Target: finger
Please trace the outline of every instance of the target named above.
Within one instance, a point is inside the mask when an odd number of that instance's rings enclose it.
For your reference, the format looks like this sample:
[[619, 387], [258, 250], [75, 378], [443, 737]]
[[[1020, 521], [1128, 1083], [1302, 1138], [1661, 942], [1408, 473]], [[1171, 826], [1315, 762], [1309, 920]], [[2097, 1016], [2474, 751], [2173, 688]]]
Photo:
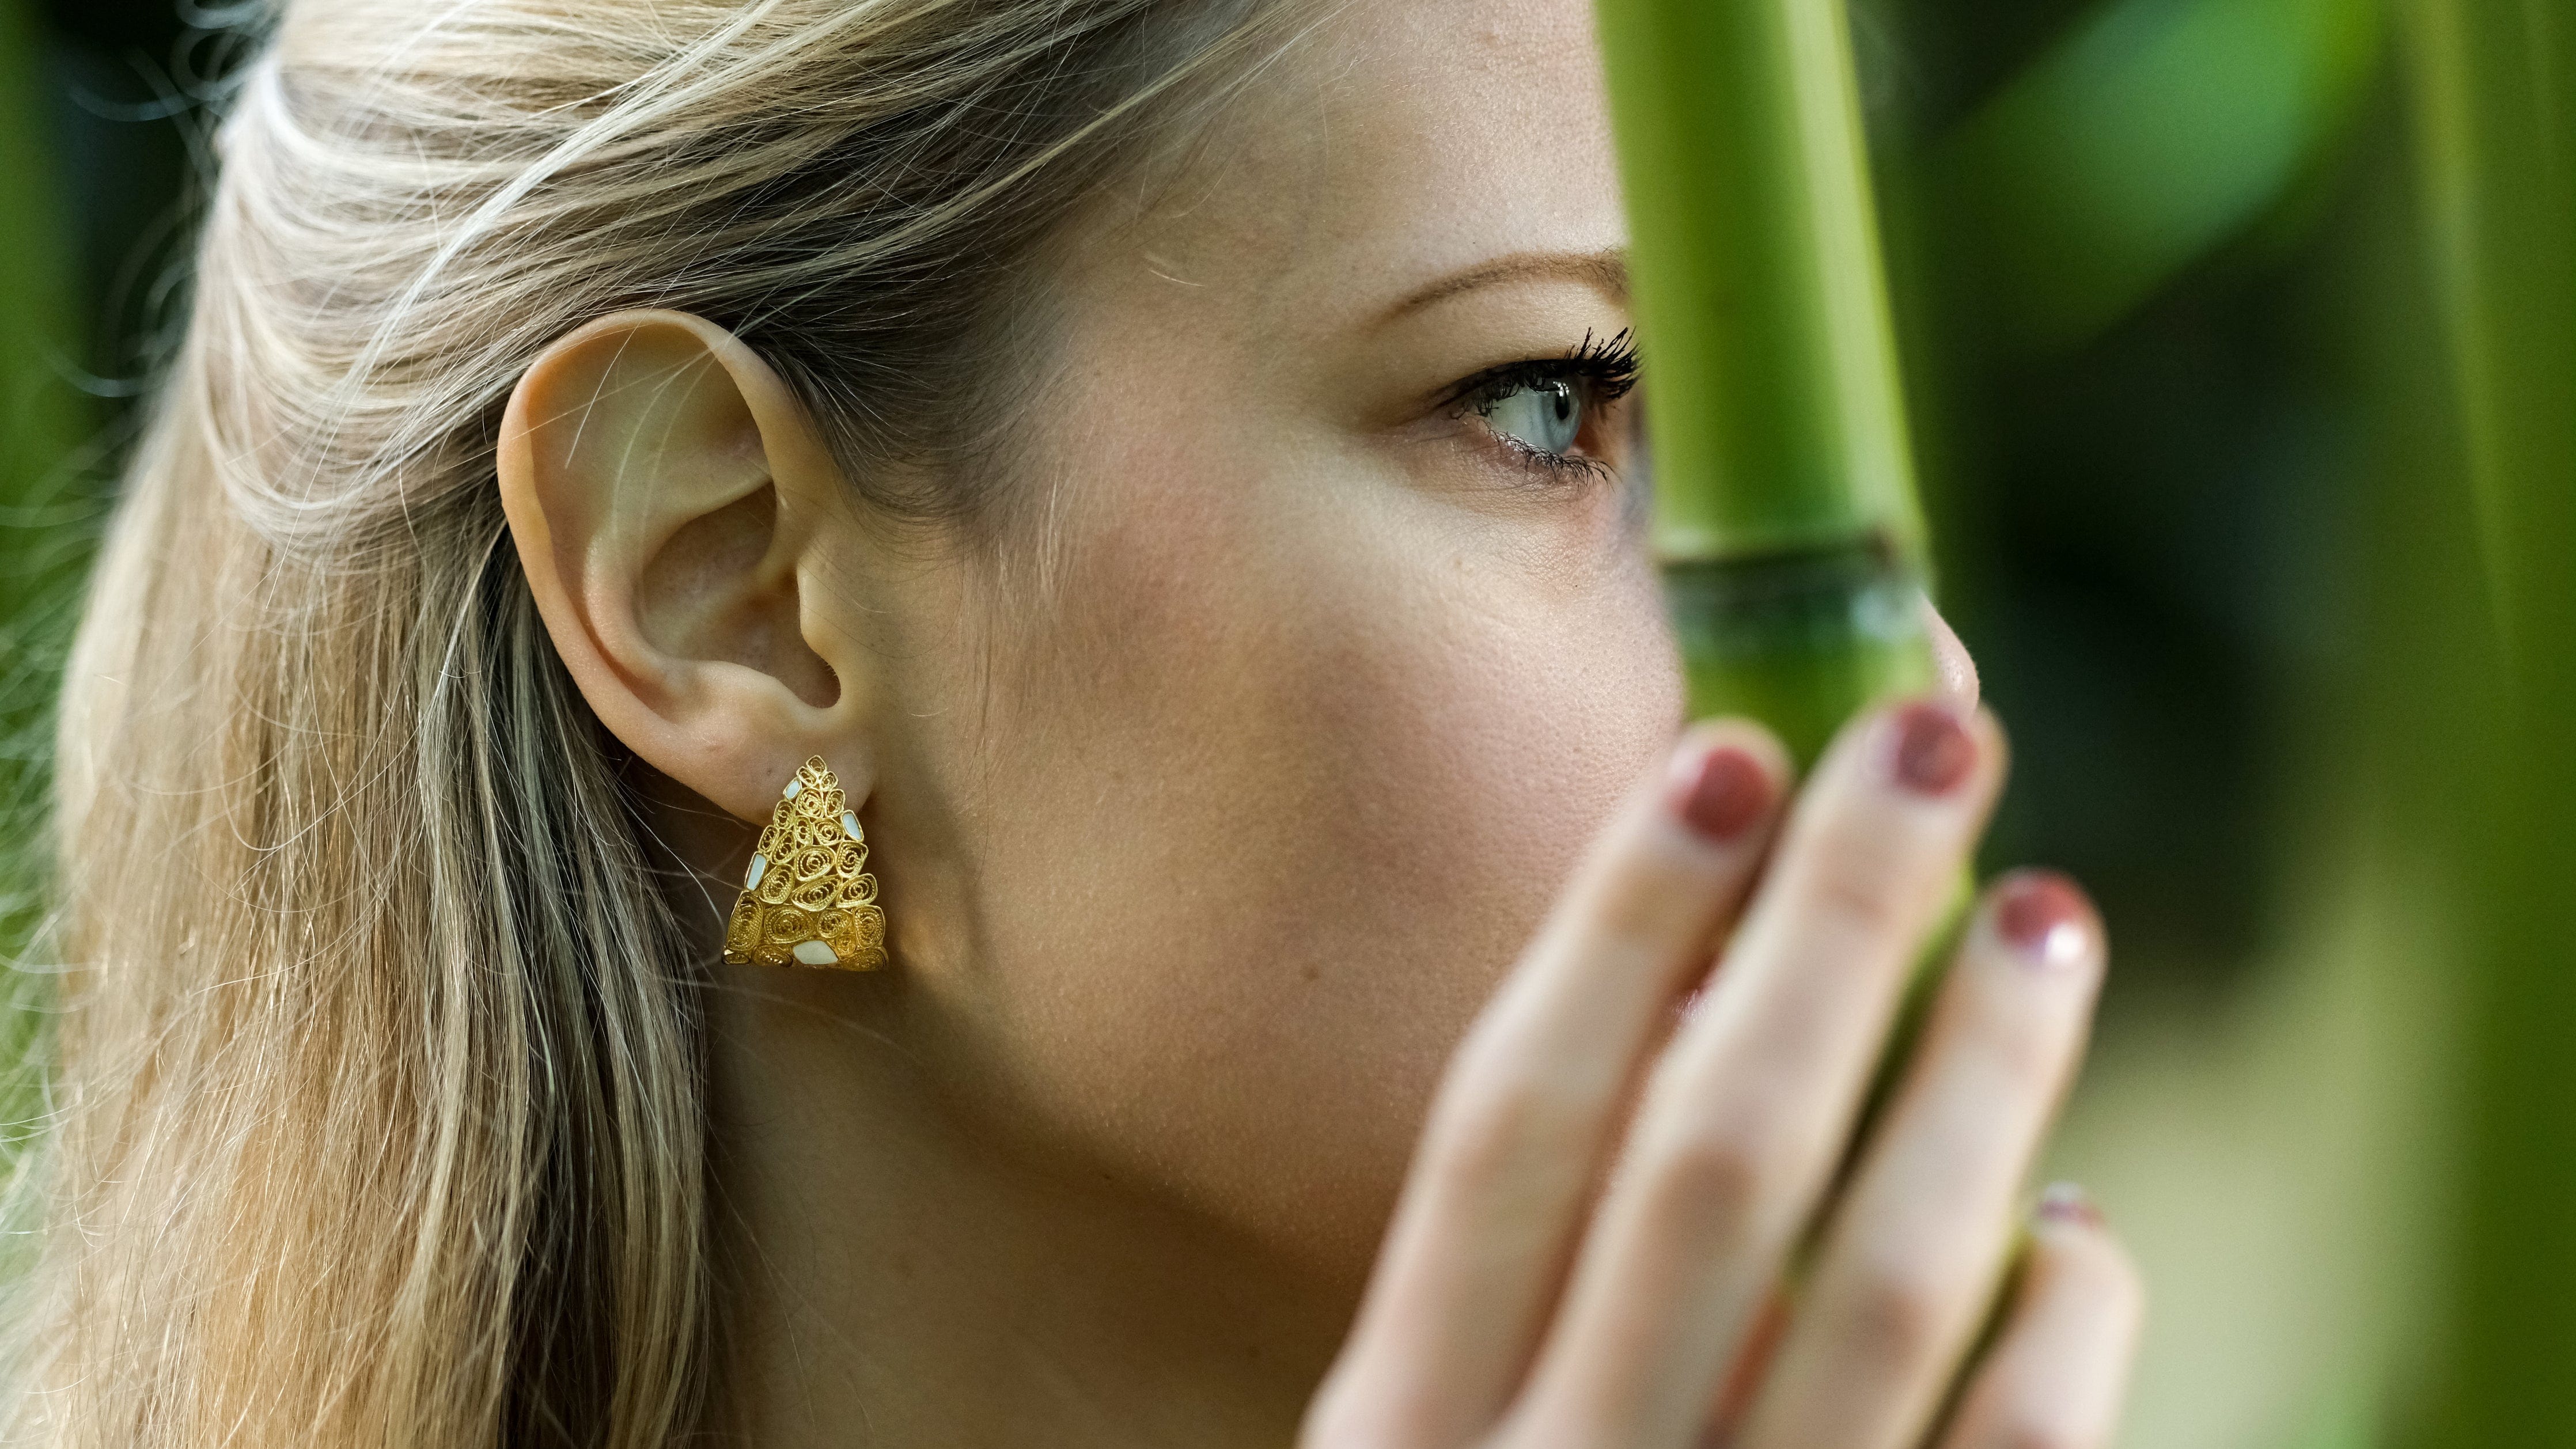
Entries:
[[1991, 1355], [1970, 1385], [1942, 1449], [2102, 1449], [2114, 1440], [2145, 1304], [2141, 1279], [2130, 1258], [2080, 1191], [2062, 1185], [2049, 1191], [2035, 1217], [2032, 1247], [2009, 1320]]
[[2049, 872], [2017, 872], [1996, 883], [1972, 920], [1906, 1077], [1834, 1217], [1803, 1303], [1741, 1441], [1749, 1449], [1828, 1444], [1854, 1449], [1893, 1449], [1920, 1441], [1991, 1297], [2011, 1235], [2014, 1201], [2080, 1052], [2103, 964], [2102, 932], [2091, 906], [2073, 883]]
[[1923, 606], [1927, 639], [1934, 666], [1937, 691], [1963, 708], [1973, 708], [1980, 702], [1981, 682], [1974, 660], [1949, 622], [1926, 596]]
[[1993, 720], [1926, 699], [1872, 715], [1845, 731], [1825, 756], [1775, 852], [1769, 875], [1697, 1009], [1659, 1061], [1524, 1400], [1514, 1408], [1504, 1438], [1532, 1444], [1607, 1442], [1647, 1449], [1691, 1440], [1850, 1131], [1877, 1044], [1885, 1035], [1907, 967], [1935, 920], [2000, 783], [2002, 745]]
[[1732, 922], [1774, 832], [1790, 767], [1780, 746], [1755, 726], [1729, 722], [1692, 731], [1666, 771], [1614, 821], [1528, 952], [1472, 1028], [1447, 1070], [1356, 1327], [1309, 1417], [1309, 1442], [1459, 1443], [1482, 1432], [1500, 1411], [1527, 1362], [1649, 1039], [1659, 1033], [1678, 994], [1706, 973], [1718, 937]]

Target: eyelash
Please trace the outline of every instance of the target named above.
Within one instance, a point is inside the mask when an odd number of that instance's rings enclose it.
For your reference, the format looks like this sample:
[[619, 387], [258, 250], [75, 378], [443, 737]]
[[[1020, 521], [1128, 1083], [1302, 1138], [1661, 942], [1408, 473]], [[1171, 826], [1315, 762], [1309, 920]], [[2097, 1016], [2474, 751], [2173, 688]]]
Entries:
[[[1587, 411], [1613, 404], [1636, 388], [1640, 364], [1631, 331], [1625, 328], [1605, 341], [1588, 332], [1578, 347], [1559, 357], [1527, 359], [1494, 367], [1468, 377], [1451, 389], [1444, 403], [1454, 417], [1489, 414], [1493, 407], [1513, 394], [1553, 382], [1570, 381], [1580, 388]], [[1610, 471], [1602, 459], [1535, 449], [1520, 440], [1498, 433], [1495, 439], [1530, 465], [1563, 475], [1601, 476]]]

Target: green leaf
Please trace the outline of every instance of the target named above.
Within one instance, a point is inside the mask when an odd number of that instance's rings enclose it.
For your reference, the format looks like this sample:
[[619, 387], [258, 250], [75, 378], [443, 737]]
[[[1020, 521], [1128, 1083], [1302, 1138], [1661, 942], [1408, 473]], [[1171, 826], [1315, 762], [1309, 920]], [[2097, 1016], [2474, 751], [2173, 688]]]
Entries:
[[2349, 131], [2382, 52], [2376, 0], [2112, 0], [1940, 141], [1923, 162], [1924, 182], [1957, 231], [1957, 250], [1995, 278], [1988, 297], [2006, 328], [2037, 347], [2063, 347], [2092, 336], [2146, 299], [2180, 269], [2249, 228], [2281, 199], [2320, 153]]

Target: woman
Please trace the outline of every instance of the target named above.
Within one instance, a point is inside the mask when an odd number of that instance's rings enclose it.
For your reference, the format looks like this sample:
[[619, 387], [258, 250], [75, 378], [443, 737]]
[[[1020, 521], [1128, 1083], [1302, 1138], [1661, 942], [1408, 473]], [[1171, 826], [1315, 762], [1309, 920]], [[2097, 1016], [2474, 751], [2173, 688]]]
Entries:
[[[55, 1444], [1185, 1444], [1671, 1446], [2105, 1444], [2137, 1312], [2132, 1274], [2080, 1197], [2051, 1195], [1991, 1350], [1972, 1357], [2033, 1147], [2076, 1058], [2102, 955], [2091, 911], [2056, 877], [2011, 876], [1980, 904], [1922, 1046], [1799, 1269], [1901, 985], [2001, 782], [2001, 740], [1966, 684], [1858, 721], [1792, 802], [1780, 750], [1741, 722], [1673, 734], [1678, 676], [1640, 539], [1618, 196], [1581, 0], [1313, 4], [1155, 0], [744, 0], [741, 4], [318, 0], [288, 5], [230, 102], [190, 319], [96, 579], [64, 707], [61, 812], [67, 977], [47, 1242], [22, 1306], [20, 1437]], [[724, 964], [729, 913], [784, 786], [842, 790], [882, 907], [889, 963], [872, 972]]]

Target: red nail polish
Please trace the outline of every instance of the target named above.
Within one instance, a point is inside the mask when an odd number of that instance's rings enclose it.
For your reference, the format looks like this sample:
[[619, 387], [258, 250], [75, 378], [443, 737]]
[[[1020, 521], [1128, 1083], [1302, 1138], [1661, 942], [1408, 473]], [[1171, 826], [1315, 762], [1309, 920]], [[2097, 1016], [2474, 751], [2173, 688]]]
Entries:
[[2023, 871], [2009, 877], [1997, 888], [1993, 916], [1997, 933], [2009, 944], [2044, 965], [2068, 964], [2080, 959], [2092, 944], [2094, 911], [2084, 893], [2070, 879], [2050, 871]]
[[1894, 716], [1893, 774], [1900, 784], [1917, 793], [1934, 796], [1946, 794], [1964, 782], [1974, 768], [1977, 747], [1957, 714], [1947, 706], [1929, 701], [1917, 701], [1901, 707]]
[[1769, 810], [1775, 798], [1775, 788], [1768, 772], [1747, 750], [1729, 744], [1708, 750], [1693, 769], [1685, 763], [1674, 799], [1674, 809], [1689, 828], [1712, 843], [1726, 844], [1741, 835]]
[[2099, 1208], [2081, 1187], [2071, 1182], [2058, 1182], [2044, 1189], [2033, 1215], [2043, 1222], [2062, 1223], [2091, 1228], [2104, 1227], [2105, 1219]]

